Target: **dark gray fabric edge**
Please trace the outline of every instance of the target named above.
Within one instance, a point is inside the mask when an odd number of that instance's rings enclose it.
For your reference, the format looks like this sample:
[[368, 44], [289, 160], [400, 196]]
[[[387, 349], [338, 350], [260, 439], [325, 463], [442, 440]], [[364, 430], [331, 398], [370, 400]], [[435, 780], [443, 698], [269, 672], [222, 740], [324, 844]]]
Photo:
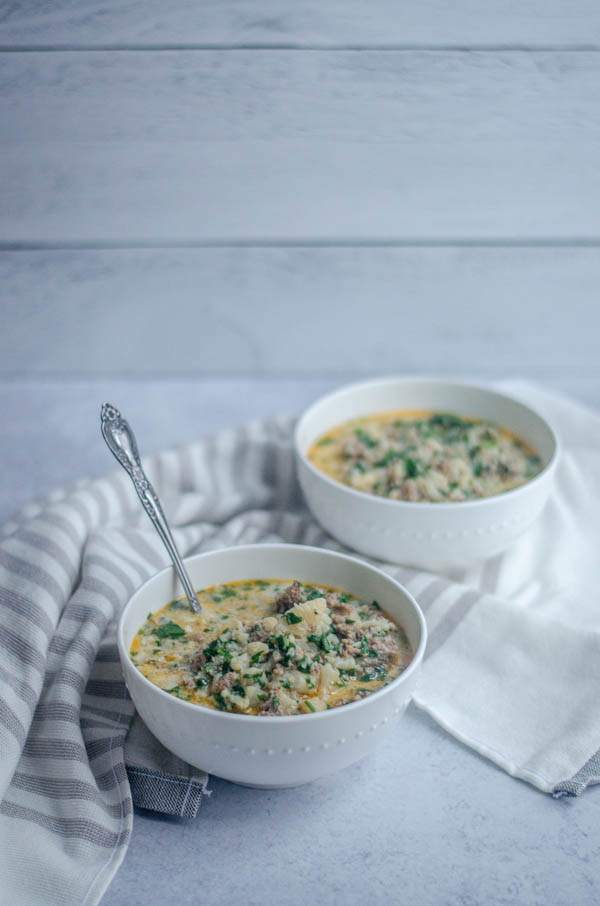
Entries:
[[567, 797], [576, 797], [585, 791], [588, 787], [596, 784], [600, 784], [600, 749], [580, 770], [574, 777], [559, 784], [552, 791], [552, 795], [555, 799], [559, 799]]
[[209, 794], [206, 784], [193, 778], [181, 777], [137, 766], [126, 765], [133, 803], [136, 807], [175, 817], [190, 818], [196, 817], [203, 798]]

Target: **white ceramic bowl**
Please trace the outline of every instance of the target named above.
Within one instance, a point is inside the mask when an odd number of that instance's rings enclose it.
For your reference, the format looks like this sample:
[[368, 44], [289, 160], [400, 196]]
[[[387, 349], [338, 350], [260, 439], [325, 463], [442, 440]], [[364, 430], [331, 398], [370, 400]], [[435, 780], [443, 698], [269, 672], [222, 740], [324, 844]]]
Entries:
[[[318, 400], [301, 417], [295, 432], [295, 446], [299, 480], [310, 509], [325, 529], [345, 544], [362, 553], [388, 561], [432, 569], [465, 565], [472, 561], [491, 556], [510, 546], [538, 517], [551, 491], [558, 454], [558, 440], [552, 428], [541, 415], [528, 406], [500, 392], [472, 383], [423, 378], [387, 378], [347, 386]], [[490, 420], [515, 432], [540, 453], [544, 466], [539, 475], [520, 487], [492, 497], [470, 501], [435, 503], [391, 500], [357, 491], [326, 476], [307, 461], [307, 451], [322, 434], [348, 419], [389, 410], [408, 410], [412, 409], [445, 411]]]
[[402, 675], [368, 697], [347, 705], [314, 714], [270, 717], [235, 714], [207, 708], [178, 699], [149, 682], [128, 658], [131, 641], [147, 616], [183, 593], [172, 567], [165, 568], [137, 590], [123, 611], [118, 630], [119, 651], [127, 686], [136, 707], [149, 729], [165, 746], [187, 762], [223, 778], [246, 785], [271, 788], [300, 785], [355, 762], [373, 750], [405, 709], [413, 693], [426, 642], [425, 619], [411, 595], [389, 576], [355, 558], [320, 549], [296, 545], [270, 544], [236, 547], [194, 556], [185, 561], [192, 581], [197, 589], [226, 582], [262, 578], [288, 578], [343, 589], [365, 600], [375, 600], [402, 625], [416, 655]]

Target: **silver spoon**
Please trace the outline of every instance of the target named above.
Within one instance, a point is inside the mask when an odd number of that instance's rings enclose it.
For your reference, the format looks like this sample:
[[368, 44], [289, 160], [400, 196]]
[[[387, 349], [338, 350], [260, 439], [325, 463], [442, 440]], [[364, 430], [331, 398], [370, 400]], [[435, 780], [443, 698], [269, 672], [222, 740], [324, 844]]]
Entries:
[[122, 416], [117, 408], [105, 402], [101, 409], [101, 429], [104, 440], [115, 457], [128, 474], [146, 511], [154, 525], [170, 556], [192, 610], [197, 613], [201, 610], [192, 584], [177, 548], [158, 498], [142, 467], [135, 437], [128, 423]]

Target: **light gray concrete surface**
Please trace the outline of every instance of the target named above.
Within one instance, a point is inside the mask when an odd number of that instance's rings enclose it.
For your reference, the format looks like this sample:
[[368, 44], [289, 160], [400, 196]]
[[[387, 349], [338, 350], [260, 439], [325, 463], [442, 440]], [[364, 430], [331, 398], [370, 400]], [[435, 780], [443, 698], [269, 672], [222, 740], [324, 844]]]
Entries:
[[[384, 744], [368, 759], [336, 775], [301, 788], [278, 791], [249, 790], [215, 778], [198, 817], [192, 821], [165, 820], [148, 813], [136, 812], [133, 836], [126, 858], [103, 900], [103, 906], [176, 903], [186, 906], [262, 906], [276, 903], [286, 906], [329, 906], [410, 903], [419, 906], [595, 906], [600, 900], [600, 824], [597, 818], [600, 788], [593, 788], [576, 801], [557, 801], [514, 779], [451, 738], [412, 706]], [[111, 398], [131, 419], [144, 453], [192, 440], [199, 435], [255, 417], [297, 411], [338, 382], [331, 379], [277, 380], [136, 381], [119, 379], [96, 381], [1, 381], [0, 403], [8, 428], [4, 435], [0, 481], [1, 519], [33, 496], [88, 474], [99, 474], [113, 467], [98, 430], [99, 404]], [[564, 380], [559, 388], [600, 407], [598, 385]]]
[[129, 906], [133, 903], [159, 904], [167, 898], [180, 904], [222, 906], [235, 902], [249, 906], [280, 903], [284, 906], [353, 906], [401, 904], [420, 906], [593, 906], [600, 898], [597, 862], [600, 851], [600, 833], [597, 820], [598, 790], [575, 802], [556, 801], [511, 778], [463, 748], [412, 706], [389, 738], [370, 758], [336, 775], [294, 790], [270, 791], [247, 790], [214, 778], [210, 784], [212, 793], [193, 822], [165, 821], [137, 813], [134, 820], [134, 836], [122, 868], [104, 899], [103, 906]]

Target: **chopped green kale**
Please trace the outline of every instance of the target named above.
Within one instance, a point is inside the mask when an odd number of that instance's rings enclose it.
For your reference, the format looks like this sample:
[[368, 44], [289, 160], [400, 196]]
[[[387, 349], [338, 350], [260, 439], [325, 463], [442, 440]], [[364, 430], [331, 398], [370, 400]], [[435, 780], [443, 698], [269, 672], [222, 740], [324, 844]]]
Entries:
[[178, 624], [172, 621], [162, 624], [154, 629], [154, 633], [158, 638], [165, 639], [172, 639], [179, 638], [186, 635], [186, 631]]
[[376, 442], [363, 428], [357, 427], [354, 432], [359, 441], [365, 446], [372, 448], [376, 446]]

